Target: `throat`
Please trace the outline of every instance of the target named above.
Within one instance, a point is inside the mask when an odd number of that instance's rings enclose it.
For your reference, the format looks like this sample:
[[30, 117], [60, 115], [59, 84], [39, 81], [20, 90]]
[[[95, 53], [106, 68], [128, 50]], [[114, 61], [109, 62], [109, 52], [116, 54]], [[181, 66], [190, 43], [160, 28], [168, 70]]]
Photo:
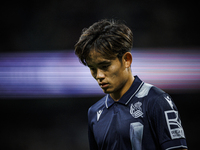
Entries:
[[111, 98], [116, 102], [120, 100], [120, 98], [124, 95], [120, 95], [119, 93], [114, 94], [113, 92], [111, 95], [110, 93]]
[[132, 77], [131, 80], [129, 80], [125, 83], [123, 87], [122, 87], [116, 91], [112, 93], [110, 93], [111, 98], [115, 101], [116, 101], [116, 102], [120, 100], [123, 95], [128, 91], [132, 84], [134, 80], [134, 77]]

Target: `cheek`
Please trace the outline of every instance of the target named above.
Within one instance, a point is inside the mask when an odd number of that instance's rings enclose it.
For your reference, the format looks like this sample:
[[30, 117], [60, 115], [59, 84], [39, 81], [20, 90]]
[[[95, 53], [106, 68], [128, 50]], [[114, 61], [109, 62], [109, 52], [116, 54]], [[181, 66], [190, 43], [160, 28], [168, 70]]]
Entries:
[[116, 86], [120, 86], [120, 85], [124, 84], [124, 82], [126, 79], [127, 78], [126, 73], [125, 73], [123, 68], [118, 66], [117, 67], [113, 67], [112, 70], [112, 74], [110, 74], [109, 78], [110, 82]]
[[[113, 68], [115, 67], [111, 68], [111, 72], [109, 74], [110, 79], [115, 81], [115, 82], [119, 82], [122, 76], [123, 76], [122, 72], [119, 67], [117, 67]], [[117, 79], [119, 81], [116, 81]]]

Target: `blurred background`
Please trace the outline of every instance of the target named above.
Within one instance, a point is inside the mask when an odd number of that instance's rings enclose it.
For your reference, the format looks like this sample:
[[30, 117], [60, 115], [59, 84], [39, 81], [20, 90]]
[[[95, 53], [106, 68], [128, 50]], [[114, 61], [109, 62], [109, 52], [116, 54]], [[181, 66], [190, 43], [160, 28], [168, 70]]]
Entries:
[[58, 0], [51, 0], [47, 1], [41, 0], [37, 1], [3, 1], [0, 6], [1, 14], [0, 27], [1, 25], [0, 56], [0, 88], [1, 136], [0, 147], [4, 150], [68, 150], [89, 149], [87, 135], [87, 109], [104, 95], [90, 74], [89, 70], [81, 64], [80, 64], [73, 51], [75, 43], [77, 42], [83, 28], [86, 28], [95, 22], [102, 19], [115, 19], [124, 21], [133, 31], [134, 39], [132, 72], [146, 82], [153, 84], [169, 93], [173, 98], [181, 114], [182, 122], [185, 132], [189, 149], [195, 149], [198, 143], [198, 135], [200, 134], [198, 126], [200, 122], [198, 118], [200, 101], [200, 55], [199, 28], [200, 24], [199, 19], [199, 2], [189, 2], [159, 1], [115, 0], [117, 1], [103, 0], [99, 1], [93, 0], [73, 0], [64, 1]]

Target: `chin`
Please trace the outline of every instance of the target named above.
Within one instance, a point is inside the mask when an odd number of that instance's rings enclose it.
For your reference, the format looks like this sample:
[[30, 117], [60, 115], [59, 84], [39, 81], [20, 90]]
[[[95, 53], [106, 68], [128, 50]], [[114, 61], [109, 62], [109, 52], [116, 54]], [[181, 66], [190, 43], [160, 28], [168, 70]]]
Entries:
[[102, 89], [104, 93], [108, 94], [113, 93], [113, 91], [108, 89]]

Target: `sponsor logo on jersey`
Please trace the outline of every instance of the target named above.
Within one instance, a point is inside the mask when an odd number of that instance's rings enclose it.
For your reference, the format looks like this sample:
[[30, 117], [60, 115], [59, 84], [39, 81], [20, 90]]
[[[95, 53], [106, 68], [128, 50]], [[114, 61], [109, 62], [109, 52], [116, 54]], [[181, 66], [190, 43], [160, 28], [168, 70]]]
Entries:
[[172, 110], [168, 110], [170, 111], [165, 111], [165, 115], [169, 131], [172, 139], [183, 138], [185, 138], [184, 131], [181, 124], [181, 121], [178, 115], [178, 111]]
[[138, 102], [134, 104], [131, 104], [130, 109], [130, 114], [135, 118], [143, 117], [142, 107], [141, 109], [142, 103], [140, 102]]
[[104, 110], [100, 110], [98, 111], [97, 112], [97, 121], [99, 121], [99, 119], [103, 111]]

